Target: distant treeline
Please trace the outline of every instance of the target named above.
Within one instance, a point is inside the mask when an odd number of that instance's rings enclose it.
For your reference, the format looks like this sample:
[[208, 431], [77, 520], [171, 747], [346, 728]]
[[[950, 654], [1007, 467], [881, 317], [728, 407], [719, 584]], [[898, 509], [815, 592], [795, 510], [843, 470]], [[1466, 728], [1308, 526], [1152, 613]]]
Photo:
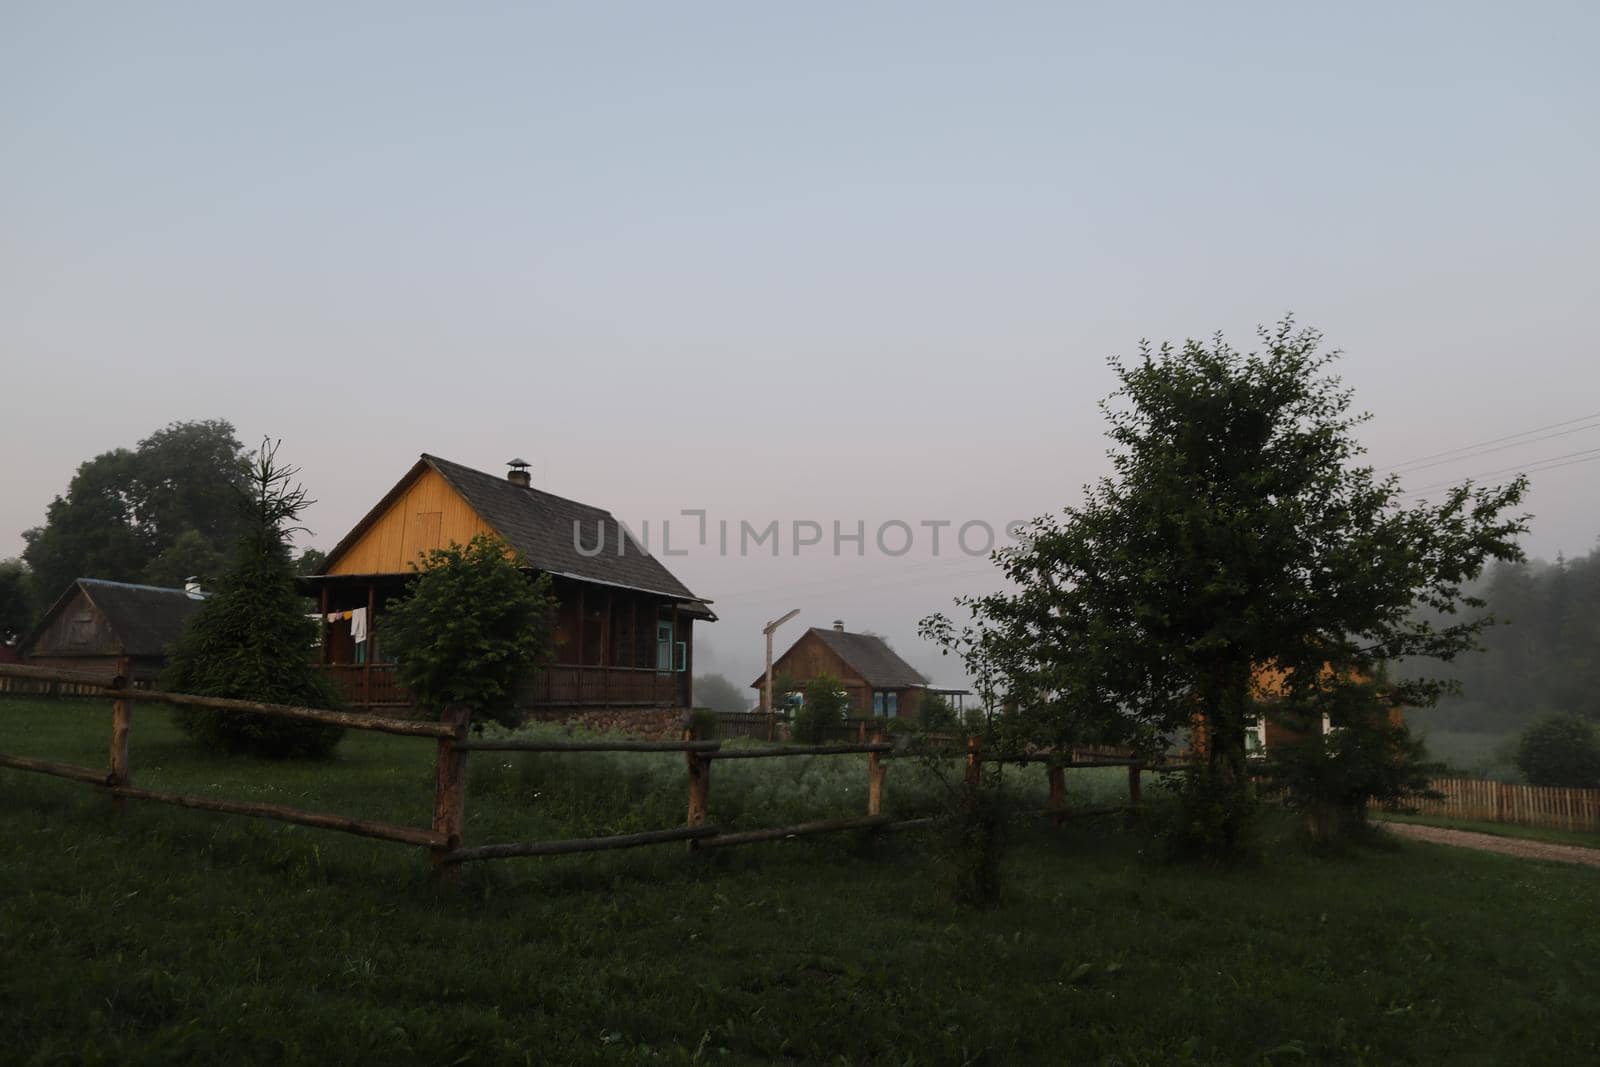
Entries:
[[1516, 732], [1547, 711], [1572, 711], [1600, 723], [1600, 551], [1600, 547], [1585, 556], [1570, 560], [1496, 565], [1476, 589], [1500, 624], [1484, 632], [1481, 652], [1466, 655], [1442, 668], [1462, 684], [1461, 694], [1446, 697], [1437, 708], [1412, 715], [1413, 723], [1442, 729], [1494, 733]]

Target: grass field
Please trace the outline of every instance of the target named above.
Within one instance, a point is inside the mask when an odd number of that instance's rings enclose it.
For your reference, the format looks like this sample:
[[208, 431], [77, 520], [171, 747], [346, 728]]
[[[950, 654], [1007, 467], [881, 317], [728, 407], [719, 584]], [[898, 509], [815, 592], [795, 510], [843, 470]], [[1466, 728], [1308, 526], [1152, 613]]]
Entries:
[[[528, 1063], [1543, 1063], [1600, 1057], [1600, 873], [1412, 843], [1322, 859], [1279, 844], [1257, 865], [1227, 870], [1165, 866], [1147, 834], [1100, 819], [1064, 832], [1019, 827], [1006, 861], [1006, 899], [990, 913], [960, 912], [947, 903], [936, 838], [839, 836], [690, 857], [682, 847], [474, 866], [460, 888], [433, 886], [421, 851], [277, 824], [134, 804], [119, 818], [91, 788], [0, 769], [0, 1060], [19, 1062]], [[156, 709], [136, 708], [135, 781], [425, 824], [432, 794], [428, 743], [353, 733], [329, 763], [279, 767], [193, 753]], [[473, 759], [468, 818], [469, 843], [659, 827], [682, 821], [685, 787], [680, 757], [545, 756]], [[855, 758], [724, 763], [713, 770], [712, 821], [743, 828], [862, 810], [866, 771]], [[0, 751], [104, 764], [106, 705], [0, 701]], [[909, 812], [931, 806], [937, 785], [899, 764], [889, 772], [889, 808]], [[1080, 804], [1117, 796], [1122, 775], [1072, 772]]]

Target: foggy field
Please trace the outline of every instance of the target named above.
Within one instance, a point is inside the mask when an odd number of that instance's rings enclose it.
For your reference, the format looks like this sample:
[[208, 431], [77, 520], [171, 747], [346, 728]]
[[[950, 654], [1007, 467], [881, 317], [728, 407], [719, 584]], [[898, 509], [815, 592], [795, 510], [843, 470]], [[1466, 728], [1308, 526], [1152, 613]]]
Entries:
[[[26, 1062], [560, 1062], [1205, 1063], [1582, 1061], [1600, 1055], [1600, 930], [1591, 920], [1600, 889], [1598, 872], [1415, 844], [1318, 859], [1280, 842], [1259, 865], [1235, 870], [1166, 866], [1149, 836], [1106, 819], [1061, 833], [1022, 827], [1011, 842], [1004, 903], [983, 915], [949, 906], [936, 836], [832, 837], [690, 857], [682, 847], [471, 866], [459, 890], [432, 885], [423, 851], [277, 824], [134, 804], [119, 819], [91, 788], [0, 769], [0, 1023], [5, 1059]], [[137, 706], [133, 739], [134, 781], [424, 825], [432, 798], [430, 743], [351, 733], [328, 763], [277, 765], [195, 754], [156, 709]], [[467, 830], [469, 844], [657, 828], [681, 821], [685, 796], [682, 757], [565, 755], [520, 759], [473, 756]], [[713, 768], [711, 821], [742, 828], [862, 811], [865, 771], [858, 759], [738, 761]], [[0, 751], [102, 765], [110, 720], [105, 704], [0, 701]], [[898, 762], [889, 772], [887, 809], [909, 813], [931, 807], [939, 785]], [[1118, 772], [1068, 772], [1076, 804], [1119, 800], [1124, 778]]]

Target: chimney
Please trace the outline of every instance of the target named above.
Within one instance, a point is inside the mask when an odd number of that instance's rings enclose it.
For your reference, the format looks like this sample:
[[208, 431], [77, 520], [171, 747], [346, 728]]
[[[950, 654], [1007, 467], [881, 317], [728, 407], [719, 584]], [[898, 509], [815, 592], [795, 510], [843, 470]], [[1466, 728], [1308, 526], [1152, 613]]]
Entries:
[[198, 576], [191, 575], [185, 579], [184, 586], [184, 591], [190, 599], [204, 599], [206, 595], [202, 589]]
[[525, 460], [517, 458], [507, 462], [508, 469], [507, 480], [514, 485], [524, 488], [529, 488], [531, 481], [528, 469], [531, 465]]
[[845, 628], [843, 620], [837, 619], [833, 621], [833, 630], [840, 632], [844, 632]]

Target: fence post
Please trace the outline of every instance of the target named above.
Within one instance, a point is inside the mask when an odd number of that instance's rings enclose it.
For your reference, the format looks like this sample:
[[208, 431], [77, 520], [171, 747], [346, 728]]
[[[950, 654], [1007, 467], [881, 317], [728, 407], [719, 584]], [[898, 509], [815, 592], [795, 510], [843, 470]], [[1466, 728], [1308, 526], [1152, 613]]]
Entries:
[[[112, 787], [132, 785], [129, 757], [129, 747], [131, 728], [131, 702], [119, 696], [112, 702], [112, 726], [107, 783]], [[127, 657], [121, 657], [117, 660], [116, 669], [117, 675], [111, 685], [117, 689], [124, 689], [132, 685], [130, 662]], [[112, 793], [112, 810], [119, 814], [125, 809], [125, 799]]]
[[[691, 750], [685, 753], [689, 784], [689, 793], [686, 817], [686, 826], [697, 827], [705, 824], [709, 802], [709, 779], [712, 761], [703, 753]], [[684, 731], [684, 739], [690, 741], [696, 740], [696, 732], [692, 727]], [[691, 839], [688, 846], [691, 852], [698, 851], [698, 840]]]
[[439, 738], [436, 761], [436, 790], [433, 823], [433, 830], [446, 836], [444, 844], [434, 847], [432, 856], [433, 874], [439, 880], [456, 882], [460, 875], [460, 864], [446, 862], [445, 854], [461, 845], [464, 824], [467, 753], [458, 749], [458, 743], [467, 739], [470, 722], [470, 710], [463, 705], [449, 705], [444, 710], [441, 720], [455, 728], [453, 737]]
[[1141, 802], [1141, 775], [1142, 767], [1138, 762], [1128, 764], [1128, 771], [1129, 809], [1128, 818], [1130, 822], [1138, 815]]
[[1065, 804], [1064, 768], [1060, 763], [1052, 762], [1048, 768], [1047, 775], [1049, 790], [1048, 807], [1054, 812], [1053, 823], [1058, 828], [1064, 826], [1066, 821]]
[[[869, 753], [868, 807], [867, 814], [872, 817], [881, 814], [886, 771], [886, 766], [881, 752], [875, 751]], [[872, 736], [872, 741], [875, 745], [883, 741], [882, 731], [876, 731]]]

